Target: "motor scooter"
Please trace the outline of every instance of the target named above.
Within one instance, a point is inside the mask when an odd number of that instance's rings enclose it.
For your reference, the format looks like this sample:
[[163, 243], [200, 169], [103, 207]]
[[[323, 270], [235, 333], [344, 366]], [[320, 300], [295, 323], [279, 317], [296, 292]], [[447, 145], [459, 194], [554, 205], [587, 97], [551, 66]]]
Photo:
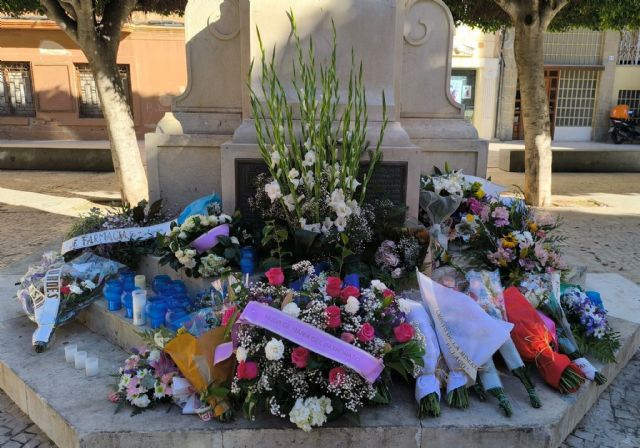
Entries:
[[629, 105], [618, 105], [611, 110], [610, 117], [611, 126], [608, 132], [611, 136], [612, 141], [616, 144], [620, 144], [626, 141], [631, 142], [640, 138], [640, 125], [633, 120], [633, 111], [629, 110]]

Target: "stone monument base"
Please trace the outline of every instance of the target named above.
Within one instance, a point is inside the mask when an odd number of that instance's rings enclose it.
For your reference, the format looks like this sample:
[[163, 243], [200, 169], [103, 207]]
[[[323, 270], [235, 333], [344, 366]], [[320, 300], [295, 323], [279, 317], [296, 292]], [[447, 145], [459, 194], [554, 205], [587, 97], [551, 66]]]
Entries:
[[[104, 301], [99, 300], [81, 314], [79, 321], [58, 328], [51, 346], [45, 353], [37, 354], [31, 350], [30, 341], [34, 326], [24, 315], [17, 300], [8, 300], [15, 290], [14, 284], [27, 266], [18, 265], [0, 278], [0, 292], [5, 300], [0, 301], [0, 388], [60, 447], [114, 448], [119, 447], [154, 448], [255, 446], [258, 442], [261, 447], [412, 447], [449, 448], [453, 446], [538, 448], [559, 446], [607, 387], [585, 384], [576, 394], [562, 395], [544, 385], [538, 375], [534, 377], [543, 406], [540, 410], [531, 408], [525, 391], [517, 379], [509, 375], [503, 376], [504, 386], [513, 406], [513, 418], [506, 418], [491, 397], [482, 403], [472, 396], [470, 408], [464, 411], [452, 409], [443, 403], [441, 418], [417, 420], [412, 390], [398, 379], [392, 391], [392, 405], [371, 407], [361, 413], [361, 426], [352, 426], [343, 420], [305, 434], [285, 420], [261, 414], [252, 422], [239, 417], [231, 423], [202, 422], [195, 416], [182, 416], [176, 406], [168, 410], [164, 405], [133, 417], [126, 408], [114, 415], [115, 405], [106, 400], [115, 379], [108, 374], [117, 370], [127, 355], [124, 349], [142, 343], [138, 333], [142, 328], [136, 327], [120, 313], [107, 311]], [[600, 276], [605, 275], [622, 279], [615, 274], [602, 274], [586, 281], [591, 288], [596, 281], [607, 307], [615, 302], [619, 306], [611, 312], [610, 323], [621, 335], [621, 347], [616, 357], [617, 362], [603, 367], [602, 372], [611, 382], [640, 347], [640, 322], [630, 322], [616, 317], [638, 315], [622, 305], [632, 303], [640, 289], [637, 285]], [[101, 360], [99, 376], [87, 378], [83, 371], [75, 369], [64, 360], [64, 345], [74, 342]]]

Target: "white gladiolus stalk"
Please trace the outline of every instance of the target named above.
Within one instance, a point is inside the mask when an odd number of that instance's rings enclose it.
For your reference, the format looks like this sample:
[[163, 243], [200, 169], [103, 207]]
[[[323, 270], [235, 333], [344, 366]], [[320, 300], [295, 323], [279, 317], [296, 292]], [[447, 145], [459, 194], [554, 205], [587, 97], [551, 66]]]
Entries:
[[[307, 225], [318, 231], [328, 231], [334, 227], [341, 232], [345, 230], [349, 216], [360, 213], [360, 206], [364, 200], [368, 184], [375, 168], [381, 157], [381, 144], [387, 123], [385, 97], [382, 91], [383, 121], [377, 143], [371, 153], [369, 167], [361, 177], [361, 161], [366, 152], [368, 119], [362, 64], [357, 65], [353, 55], [347, 95], [342, 97], [339, 110], [340, 83], [338, 77], [336, 39], [334, 26], [332, 54], [328, 64], [318, 70], [312, 45], [303, 50], [293, 16], [288, 14], [296, 46], [293, 81], [300, 110], [300, 129], [294, 129], [293, 109], [288, 102], [284, 88], [278, 77], [274, 59], [267, 56], [258, 30], [261, 54], [259, 94], [251, 88], [251, 73], [249, 74], [250, 100], [256, 128], [259, 148], [274, 181], [264, 188], [272, 203], [277, 201], [281, 204], [291, 223], [302, 228]], [[332, 216], [321, 216], [320, 204], [325, 203], [326, 195], [339, 190], [343, 197], [332, 205]], [[323, 187], [328, 184], [328, 191]]]

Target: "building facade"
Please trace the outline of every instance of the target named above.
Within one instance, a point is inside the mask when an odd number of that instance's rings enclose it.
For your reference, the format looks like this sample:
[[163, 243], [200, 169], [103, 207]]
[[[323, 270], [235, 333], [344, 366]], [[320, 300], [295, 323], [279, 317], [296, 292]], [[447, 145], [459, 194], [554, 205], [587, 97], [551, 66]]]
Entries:
[[[88, 140], [107, 139], [107, 134], [93, 77], [82, 52], [54, 22], [41, 18], [12, 19], [4, 18], [0, 20], [0, 73], [2, 77], [0, 84], [0, 139], [25, 139], [44, 140], [53, 139]], [[137, 134], [141, 139], [146, 132], [152, 132], [160, 118], [170, 109], [172, 98], [183, 91], [186, 84], [186, 67], [184, 45], [184, 30], [182, 24], [172, 19], [136, 14], [124, 28], [117, 61], [125, 90], [128, 95]]]
[[[601, 32], [585, 30], [574, 30], [562, 33], [548, 33], [545, 37], [545, 78], [553, 138], [558, 141], [606, 141], [610, 109], [617, 104], [628, 104], [638, 118], [640, 114], [640, 31], [615, 31]], [[451, 85], [452, 92], [466, 108], [465, 115], [473, 122], [482, 138], [504, 140], [522, 140], [524, 136], [516, 67], [513, 51], [514, 35], [512, 29], [499, 33], [486, 33], [465, 27], [459, 27], [456, 32]]]
[[[21, 19], [0, 17], [0, 139], [107, 139], [107, 134], [94, 81], [82, 51], [51, 21], [38, 17]], [[548, 33], [545, 38], [545, 78], [554, 140], [606, 140], [610, 108], [618, 104], [626, 104], [640, 117], [640, 31], [604, 32], [575, 30], [563, 33]], [[465, 116], [474, 124], [481, 139], [521, 140], [523, 135], [516, 67], [513, 51], [513, 30], [496, 33], [486, 33], [462, 25], [455, 30], [450, 88], [453, 97], [465, 107]], [[156, 124], [170, 108], [173, 97], [181, 93], [186, 83], [184, 29], [179, 17], [163, 17], [136, 13], [125, 27], [118, 55], [118, 62], [125, 89], [128, 93], [137, 135], [142, 138], [145, 133], [154, 131]]]

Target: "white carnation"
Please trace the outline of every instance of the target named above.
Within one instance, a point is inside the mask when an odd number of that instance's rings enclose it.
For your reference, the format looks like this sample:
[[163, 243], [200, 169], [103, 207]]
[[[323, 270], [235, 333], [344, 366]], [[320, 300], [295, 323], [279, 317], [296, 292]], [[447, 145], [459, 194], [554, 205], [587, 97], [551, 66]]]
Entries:
[[242, 362], [246, 361], [248, 355], [247, 350], [243, 347], [241, 346], [236, 349], [236, 358], [238, 362]]
[[292, 317], [297, 318], [298, 318], [299, 315], [301, 310], [295, 302], [290, 302], [284, 307], [282, 311]]
[[132, 405], [137, 406], [135, 407], [145, 408], [150, 404], [150, 400], [146, 394], [143, 394], [139, 395], [131, 401]]
[[350, 314], [355, 314], [359, 311], [360, 303], [356, 297], [350, 296], [347, 300], [345, 307], [345, 311]]
[[278, 339], [273, 338], [265, 345], [265, 355], [268, 360], [274, 361], [278, 360], [282, 358], [284, 354], [284, 344]]
[[382, 292], [389, 288], [382, 282], [378, 280], [372, 280], [370, 284], [372, 289], [376, 290], [377, 291]]
[[71, 284], [69, 287], [70, 292], [73, 294], [82, 294], [83, 290], [78, 286], [75, 284]]
[[86, 281], [82, 281], [81, 285], [86, 288], [91, 290], [95, 289], [97, 285], [92, 281], [90, 280], [84, 280]]

